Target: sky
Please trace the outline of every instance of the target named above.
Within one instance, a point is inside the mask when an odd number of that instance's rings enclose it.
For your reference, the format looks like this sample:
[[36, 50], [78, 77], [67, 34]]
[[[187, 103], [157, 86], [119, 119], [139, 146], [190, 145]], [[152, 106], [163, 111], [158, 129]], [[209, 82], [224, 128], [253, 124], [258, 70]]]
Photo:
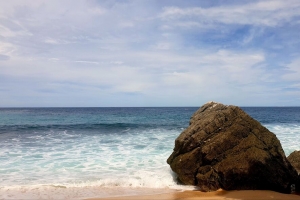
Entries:
[[129, 107], [152, 106], [200, 106], [209, 101], [214, 101], [232, 105], [245, 106], [300, 106], [300, 0], [213, 0], [75, 0], [0, 0], [0, 107]]

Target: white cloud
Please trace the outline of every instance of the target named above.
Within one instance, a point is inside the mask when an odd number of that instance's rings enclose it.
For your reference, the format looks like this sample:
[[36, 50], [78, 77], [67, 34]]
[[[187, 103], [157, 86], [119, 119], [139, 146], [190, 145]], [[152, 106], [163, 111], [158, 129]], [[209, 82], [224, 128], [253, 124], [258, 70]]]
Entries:
[[32, 34], [21, 25], [20, 24], [20, 23], [9, 19], [1, 18], [0, 16], [0, 23], [1, 23], [2, 20], [2, 24], [0, 24], [0, 31], [0, 36], [5, 37], [9, 37], [9, 38], [13, 37], [22, 36], [31, 36]]
[[98, 65], [100, 63], [98, 62], [92, 61], [78, 60], [74, 62], [79, 63], [90, 64], [94, 64]]
[[107, 10], [103, 8], [97, 7], [91, 7], [90, 10], [90, 12], [96, 15], [103, 15], [107, 13]]
[[[173, 88], [184, 88], [184, 90], [188, 89], [190, 93], [202, 91], [208, 92], [212, 88], [217, 91], [227, 91], [228, 89], [232, 89], [232, 83], [237, 86], [248, 87], [244, 85], [252, 84], [256, 85], [264, 81], [263, 74], [266, 73], [265, 69], [256, 65], [264, 61], [264, 55], [257, 53], [246, 53], [232, 52], [224, 50], [221, 50], [215, 53], [206, 54], [188, 57], [184, 67], [185, 71], [181, 72], [177, 72], [175, 68], [173, 72], [166, 73], [163, 80], [166, 85], [177, 86]], [[178, 70], [180, 70], [179, 66]]]
[[242, 45], [246, 45], [251, 43], [255, 38], [262, 35], [263, 34], [263, 30], [261, 29], [254, 28], [250, 29], [249, 33], [245, 35], [243, 41], [241, 43]]
[[[265, 1], [262, 1], [245, 4], [238, 5], [220, 6], [205, 8], [199, 7], [183, 8], [175, 7], [166, 7], [161, 15], [162, 20], [170, 21], [176, 21], [172, 26], [177, 26], [181, 24], [189, 24], [195, 26], [208, 25], [220, 23], [225, 24], [242, 24], [247, 25], [270, 26], [275, 26], [280, 25], [286, 22], [290, 22], [292, 18], [300, 16], [300, 2], [296, 0], [269, 0]], [[184, 23], [180, 22], [184, 20]]]
[[[13, 77], [30, 77], [34, 79], [41, 79], [53, 82], [59, 82], [64, 81], [95, 85], [110, 85], [119, 92], [140, 92], [151, 89], [155, 90], [159, 90], [165, 87], [174, 87], [175, 91], [178, 86], [183, 90], [189, 88], [190, 92], [205, 84], [212, 85], [218, 84], [221, 88], [226, 87], [226, 83], [231, 82], [236, 82], [236, 84], [246, 84], [257, 81], [263, 71], [254, 65], [264, 61], [264, 55], [257, 53], [243, 53], [221, 50], [215, 53], [206, 53], [200, 52], [190, 55], [181, 55], [174, 53], [169, 53], [149, 52], [145, 54], [133, 52], [119, 56], [120, 60], [125, 60], [125, 63], [120, 61], [112, 61], [102, 62], [96, 61], [78, 60], [74, 62], [67, 62], [54, 59], [55, 64], [45, 63], [41, 60], [33, 60], [34, 64], [27, 60], [16, 60], [12, 61], [11, 65], [3, 68], [1, 73]], [[133, 62], [135, 57], [139, 58], [137, 63]], [[75, 67], [73, 63], [78, 63]]]
[[58, 44], [60, 43], [56, 40], [51, 38], [47, 38], [45, 41], [45, 43], [52, 44]]
[[300, 59], [298, 58], [296, 59], [294, 59], [291, 63], [286, 66], [286, 73], [282, 75], [283, 79], [290, 81], [296, 81], [300, 82]]
[[154, 49], [161, 50], [167, 50], [171, 49], [172, 46], [173, 45], [167, 42], [160, 42], [154, 45], [153, 46]]
[[1, 42], [0, 40], [0, 53], [3, 54], [12, 55], [12, 54], [16, 49], [16, 47], [15, 46], [11, 44], [6, 42]]

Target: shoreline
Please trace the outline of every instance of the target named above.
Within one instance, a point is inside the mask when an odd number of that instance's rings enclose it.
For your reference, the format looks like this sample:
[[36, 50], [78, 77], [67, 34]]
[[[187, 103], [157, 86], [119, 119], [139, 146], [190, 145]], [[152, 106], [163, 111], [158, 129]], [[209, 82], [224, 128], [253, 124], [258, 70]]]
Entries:
[[231, 191], [219, 190], [212, 192], [203, 192], [196, 190], [186, 190], [182, 191], [169, 189], [166, 189], [164, 193], [152, 194], [146, 192], [146, 194], [126, 195], [122, 196], [104, 197], [88, 198], [83, 200], [140, 200], [138, 199], [145, 200], [149, 199], [158, 200], [162, 199], [165, 200], [230, 200], [254, 200], [252, 199], [259, 200], [269, 200], [267, 199], [274, 200], [299, 200], [300, 198], [299, 194], [286, 194], [273, 191], [265, 190], [241, 190]]
[[144, 200], [151, 199], [158, 200], [162, 199], [167, 200], [254, 200], [300, 200], [300, 194], [287, 194], [265, 190], [239, 190], [231, 191], [219, 190], [211, 192], [202, 192], [196, 189], [191, 190], [164, 188], [149, 188], [139, 187], [135, 188], [131, 187], [103, 187], [99, 186], [85, 187], [70, 187], [48, 186], [42, 186], [38, 188], [27, 188], [11, 189], [0, 187], [0, 199], [71, 199], [94, 200], [137, 200], [141, 199]]

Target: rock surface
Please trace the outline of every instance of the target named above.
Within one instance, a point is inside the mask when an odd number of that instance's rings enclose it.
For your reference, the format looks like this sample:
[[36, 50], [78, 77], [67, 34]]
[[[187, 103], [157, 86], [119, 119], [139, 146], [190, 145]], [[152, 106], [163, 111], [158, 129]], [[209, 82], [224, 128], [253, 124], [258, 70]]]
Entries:
[[300, 194], [300, 151], [295, 151], [291, 153], [287, 158], [292, 165], [294, 167], [298, 174], [298, 179], [296, 183], [296, 189], [295, 187], [296, 192]]
[[256, 189], [261, 190], [272, 190], [280, 192], [289, 193], [291, 185], [295, 183], [297, 178], [297, 173], [287, 159], [281, 146], [280, 142], [275, 135], [251, 117], [238, 107], [234, 106], [227, 106], [219, 103], [209, 102], [201, 107], [191, 118], [189, 127], [181, 133], [175, 141], [174, 151], [167, 160], [172, 169], [178, 176], [179, 181], [185, 184], [199, 186], [200, 190], [205, 191], [214, 191], [221, 188], [227, 190], [252, 190]]
[[300, 174], [300, 151], [295, 151], [291, 153], [287, 158], [294, 168], [297, 170], [298, 174]]

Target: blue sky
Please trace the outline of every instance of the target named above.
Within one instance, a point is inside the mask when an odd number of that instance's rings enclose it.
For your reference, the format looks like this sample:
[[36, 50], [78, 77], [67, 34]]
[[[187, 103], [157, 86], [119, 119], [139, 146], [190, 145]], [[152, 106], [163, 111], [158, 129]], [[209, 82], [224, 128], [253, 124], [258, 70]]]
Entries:
[[0, 1], [0, 107], [39, 106], [200, 106], [208, 101], [214, 101], [242, 106], [300, 106], [300, 0], [261, 0], [257, 1], [195, 0], [156, 0], [118, 0], [99, 1], [93, 0], [40, 0]]

